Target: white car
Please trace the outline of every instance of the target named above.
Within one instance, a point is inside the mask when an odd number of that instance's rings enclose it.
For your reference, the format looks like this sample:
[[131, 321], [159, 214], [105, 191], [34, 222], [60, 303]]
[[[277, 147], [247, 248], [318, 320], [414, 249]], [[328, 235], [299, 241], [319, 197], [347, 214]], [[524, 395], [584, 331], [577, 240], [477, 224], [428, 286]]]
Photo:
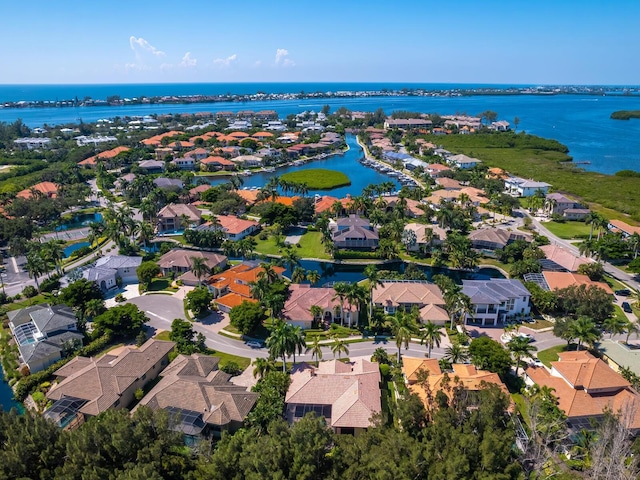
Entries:
[[262, 348], [263, 346], [263, 344], [261, 342], [257, 341], [249, 341], [245, 343], [247, 344], [246, 345], [252, 348]]

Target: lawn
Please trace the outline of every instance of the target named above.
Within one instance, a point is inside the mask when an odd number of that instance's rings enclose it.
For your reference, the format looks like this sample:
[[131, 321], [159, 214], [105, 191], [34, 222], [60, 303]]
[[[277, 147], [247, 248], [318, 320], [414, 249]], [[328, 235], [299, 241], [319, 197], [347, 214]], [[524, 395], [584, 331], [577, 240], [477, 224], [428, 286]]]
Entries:
[[591, 226], [583, 222], [575, 221], [569, 221], [562, 223], [551, 221], [542, 223], [543, 226], [557, 236], [563, 239], [584, 239], [589, 237], [591, 229]]
[[550, 368], [551, 366], [551, 362], [557, 361], [559, 358], [558, 353], [566, 351], [568, 345], [564, 344], [560, 345], [544, 350], [540, 351], [537, 354], [538, 359], [545, 365]]
[[328, 190], [339, 187], [351, 185], [351, 181], [347, 175], [338, 171], [326, 169], [307, 169], [305, 170], [300, 170], [284, 174], [280, 178], [284, 181], [300, 184], [305, 183], [310, 190]]
[[53, 303], [54, 297], [49, 293], [42, 293], [30, 298], [24, 298], [19, 301], [4, 305], [2, 308], [5, 312], [8, 311], [12, 311], [21, 309], [38, 304], [47, 303]]
[[160, 291], [175, 292], [179, 289], [171, 286], [171, 280], [164, 277], [154, 278], [146, 291], [151, 292], [156, 292]]
[[621, 290], [626, 289], [629, 287], [616, 279], [609, 275], [605, 275], [605, 280], [608, 285], [615, 291], [616, 290]]
[[[296, 253], [302, 258], [307, 258], [330, 259], [330, 256], [325, 252], [324, 247], [321, 242], [322, 235], [321, 232], [306, 232], [301, 238], [299, 243], [300, 247], [295, 249]], [[269, 255], [282, 255], [282, 247], [277, 246], [273, 237], [270, 237], [266, 240], [260, 240], [259, 237], [255, 237], [257, 243], [256, 252]]]
[[614, 305], [614, 315], [621, 321], [622, 321], [626, 322], [628, 319], [625, 313], [619, 305]]

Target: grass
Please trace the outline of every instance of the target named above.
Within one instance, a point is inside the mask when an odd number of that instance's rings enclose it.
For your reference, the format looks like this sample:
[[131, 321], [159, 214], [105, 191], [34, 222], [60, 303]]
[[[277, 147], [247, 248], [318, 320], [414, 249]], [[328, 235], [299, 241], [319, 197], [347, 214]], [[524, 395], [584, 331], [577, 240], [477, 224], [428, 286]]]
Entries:
[[619, 305], [614, 304], [614, 314], [618, 319], [618, 320], [626, 322], [628, 319], [626, 315], [622, 309]]
[[158, 340], [169, 341], [170, 341], [170, 331], [165, 330], [155, 335], [154, 338]]
[[24, 298], [19, 301], [4, 305], [3, 308], [4, 312], [22, 309], [34, 305], [48, 302], [53, 303], [54, 298], [51, 294], [47, 293], [41, 293], [31, 298]]
[[146, 291], [151, 292], [167, 291], [168, 292], [175, 292], [179, 289], [175, 287], [171, 287], [171, 280], [162, 276], [161, 278], [154, 278], [151, 282]]
[[181, 244], [186, 245], [187, 243], [183, 236], [184, 235], [166, 235], [168, 236], [163, 236], [163, 238], [169, 238], [177, 241]]
[[528, 414], [527, 409], [526, 403], [523, 395], [519, 393], [512, 393], [511, 395], [514, 403], [516, 407], [522, 418], [527, 425], [530, 425], [530, 418]]
[[579, 221], [569, 221], [562, 223], [552, 221], [541, 223], [545, 227], [555, 235], [563, 239], [584, 239], [589, 237], [591, 229], [591, 226]]
[[615, 291], [616, 290], [620, 290], [627, 289], [628, 287], [620, 281], [609, 275], [605, 275], [605, 280], [608, 285]]
[[[597, 172], [586, 171], [571, 163], [566, 147], [558, 142], [520, 133], [434, 136], [425, 136], [425, 139], [430, 140], [455, 153], [462, 153], [481, 159], [488, 167], [499, 167], [524, 178], [532, 178], [552, 184], [555, 191], [572, 194], [585, 202], [598, 204], [603, 207], [617, 211], [621, 219], [629, 222], [629, 215], [640, 222], [640, 178], [602, 174]], [[599, 207], [588, 205], [597, 212]], [[610, 215], [604, 215], [608, 218], [617, 218]]]
[[551, 368], [551, 362], [557, 361], [559, 358], [558, 353], [566, 351], [568, 345], [564, 344], [565, 345], [560, 345], [544, 350], [538, 352], [537, 356], [540, 361], [547, 367]]
[[[295, 249], [295, 252], [302, 258], [307, 258], [330, 259], [331, 257], [326, 253], [320, 240], [322, 236], [321, 232], [306, 232], [301, 238], [299, 243], [300, 247]], [[266, 240], [260, 240], [259, 237], [255, 237], [257, 243], [256, 252], [268, 255], [282, 255], [282, 247], [276, 245], [274, 238], [270, 237]]]
[[281, 180], [293, 183], [306, 184], [309, 189], [316, 190], [328, 190], [339, 187], [351, 185], [351, 181], [348, 176], [341, 172], [327, 169], [308, 169], [304, 170], [299, 170], [281, 175]]
[[541, 319], [536, 319], [536, 322], [532, 324], [523, 324], [524, 327], [534, 330], [539, 330], [552, 327], [555, 325], [553, 323], [547, 320]]

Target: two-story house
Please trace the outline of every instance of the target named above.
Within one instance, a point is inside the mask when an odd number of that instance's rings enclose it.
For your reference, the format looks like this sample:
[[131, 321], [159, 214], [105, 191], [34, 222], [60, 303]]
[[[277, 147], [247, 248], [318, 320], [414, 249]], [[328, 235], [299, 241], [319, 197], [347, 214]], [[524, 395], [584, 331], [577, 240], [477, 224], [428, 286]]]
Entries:
[[375, 287], [372, 293], [372, 300], [375, 307], [383, 308], [386, 315], [393, 315], [399, 309], [410, 311], [415, 308], [419, 313], [419, 320], [423, 323], [430, 321], [441, 325], [449, 320], [449, 316], [444, 308], [445, 302], [440, 288], [435, 284], [424, 281], [384, 280], [382, 284]]
[[473, 308], [472, 314], [465, 314], [465, 323], [486, 326], [495, 326], [517, 316], [528, 316], [530, 312], [530, 293], [518, 279], [497, 279], [493, 278], [488, 280], [463, 280], [462, 293], [470, 297]]
[[162, 208], [157, 215], [157, 230], [158, 234], [181, 231], [187, 228], [193, 228], [201, 224], [202, 220], [202, 215], [199, 209], [192, 205], [184, 204], [174, 204], [172, 203]]
[[512, 176], [505, 179], [505, 191], [509, 194], [518, 197], [529, 197], [534, 195], [539, 191], [546, 195], [551, 185], [544, 182], [540, 182], [530, 179], [525, 179], [518, 177]]
[[216, 215], [217, 222], [208, 222], [196, 228], [196, 230], [219, 230], [223, 232], [226, 240], [237, 241], [242, 239], [260, 229], [260, 224], [253, 220], [245, 220], [232, 215]]

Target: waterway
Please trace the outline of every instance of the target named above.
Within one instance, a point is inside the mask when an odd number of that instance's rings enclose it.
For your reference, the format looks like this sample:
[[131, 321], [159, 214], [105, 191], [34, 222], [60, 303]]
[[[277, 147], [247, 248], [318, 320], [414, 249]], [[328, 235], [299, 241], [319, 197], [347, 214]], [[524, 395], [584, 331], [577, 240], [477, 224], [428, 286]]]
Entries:
[[[591, 163], [582, 165], [585, 169], [611, 174], [624, 169], [640, 170], [640, 120], [625, 121], [611, 120], [609, 115], [616, 110], [640, 110], [640, 98], [636, 96], [551, 95], [516, 95], [510, 96], [483, 95], [462, 97], [412, 97], [408, 96], [259, 101], [253, 102], [228, 102], [205, 104], [150, 104], [108, 107], [25, 108], [21, 109], [0, 108], [0, 121], [11, 122], [20, 118], [30, 127], [71, 123], [76, 123], [81, 119], [86, 122], [93, 122], [103, 118], [170, 113], [184, 113], [272, 109], [282, 117], [308, 110], [319, 111], [325, 103], [330, 105], [332, 110], [344, 106], [353, 111], [373, 111], [381, 107], [387, 114], [399, 110], [408, 110], [429, 113], [452, 114], [459, 113], [476, 114], [488, 110], [496, 111], [500, 118], [512, 122], [516, 116], [520, 119], [519, 130], [545, 137], [555, 139], [568, 146], [575, 161]], [[41, 91], [40, 96], [32, 91], [28, 96], [39, 98], [49, 98]], [[265, 84], [262, 89], [270, 93], [270, 84]]]
[[11, 388], [3, 379], [3, 372], [1, 364], [0, 367], [0, 410], [8, 411], [12, 409], [12, 408], [16, 408], [21, 411], [23, 407], [17, 402], [13, 398], [13, 392]]
[[[259, 172], [247, 177], [242, 177], [244, 183], [242, 188], [259, 188], [265, 185], [269, 179], [275, 176], [280, 176], [288, 172], [320, 168], [340, 171], [348, 176], [352, 185], [335, 188], [330, 190], [309, 190], [308, 195], [329, 195], [340, 198], [344, 197], [348, 194], [359, 195], [368, 184], [377, 184], [392, 181], [398, 191], [402, 186], [393, 178], [361, 164], [358, 160], [364, 156], [364, 152], [358, 144], [354, 135], [346, 134], [346, 141], [350, 149], [341, 155], [332, 155], [324, 159], [313, 161], [300, 166], [288, 166], [279, 168], [274, 172]], [[211, 185], [227, 182], [229, 178], [209, 177]]]

